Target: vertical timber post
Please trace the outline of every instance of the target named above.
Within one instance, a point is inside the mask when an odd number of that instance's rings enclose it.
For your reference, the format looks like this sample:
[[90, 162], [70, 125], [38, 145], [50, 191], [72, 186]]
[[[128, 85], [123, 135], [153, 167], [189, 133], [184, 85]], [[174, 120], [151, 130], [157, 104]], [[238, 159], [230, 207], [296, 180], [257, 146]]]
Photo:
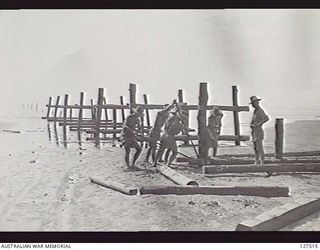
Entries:
[[[106, 123], [107, 125], [109, 120], [108, 117], [108, 109], [106, 108], [104, 108], [105, 114]], [[103, 104], [106, 105], [107, 105], [106, 98], [105, 96], [103, 99]]]
[[[49, 97], [49, 100], [47, 112], [47, 116], [45, 117], [49, 118], [50, 116], [50, 110], [52, 102], [52, 97]], [[27, 103], [27, 107], [28, 109], [28, 105]]]
[[278, 159], [282, 159], [283, 157], [283, 141], [284, 127], [284, 123], [283, 125], [284, 119], [282, 118], [278, 118], [276, 119], [275, 128], [275, 158]]
[[92, 98], [90, 101], [91, 106], [91, 110], [92, 120], [95, 121], [95, 117], [96, 111], [94, 105], [94, 101]]
[[178, 91], [178, 101], [179, 103], [183, 103], [184, 99], [183, 101], [183, 91], [184, 90], [180, 89]]
[[134, 108], [136, 103], [136, 84], [132, 83], [130, 83], [129, 86], [129, 95], [130, 109], [130, 113], [132, 113], [132, 108]]
[[55, 109], [54, 114], [54, 118], [56, 118], [57, 117], [58, 107], [60, 100], [60, 96], [57, 96]]
[[[147, 108], [145, 109], [146, 115], [146, 120], [148, 128], [152, 127], [151, 126], [150, 119], [149, 109]], [[144, 104], [148, 105], [146, 104], [148, 104], [148, 99], [146, 94], [143, 95], [144, 100]]]
[[[125, 113], [124, 109], [121, 109], [122, 119], [122, 123], [124, 123], [125, 119]], [[124, 101], [123, 96], [120, 96], [120, 104], [123, 105], [124, 105]]]
[[[146, 119], [148, 130], [149, 132], [151, 128], [150, 117], [149, 110], [147, 107], [145, 110], [146, 115]], [[144, 104], [148, 105], [146, 104], [148, 104], [148, 99], [146, 94], [143, 95], [144, 100]], [[146, 141], [145, 144], [145, 148], [149, 147], [148, 146]], [[143, 133], [144, 131], [144, 123], [143, 125]]]
[[64, 104], [63, 117], [64, 123], [66, 123], [67, 117], [67, 108], [69, 99], [69, 95], [67, 94], [66, 93], [64, 100]]
[[208, 157], [208, 133], [206, 125], [206, 118], [207, 120], [206, 109], [208, 100], [208, 96], [207, 83], [202, 82], [201, 84], [200, 82], [199, 95], [198, 116], [197, 115], [198, 125], [199, 146], [199, 158], [201, 159], [201, 163], [202, 165], [207, 163]]
[[[184, 103], [183, 92], [182, 88], [181, 90], [180, 88], [178, 91], [178, 102], [180, 103]], [[185, 110], [185, 117], [186, 115], [185, 126], [188, 128], [189, 128], [189, 110]], [[189, 145], [190, 144], [189, 141], [188, 137], [189, 133], [188, 129], [185, 133], [184, 131], [183, 134], [183, 135], [187, 135], [187, 140], [185, 141], [184, 142], [185, 145]], [[185, 104], [187, 104], [186, 102]]]
[[84, 92], [81, 92], [80, 95], [80, 101], [79, 106], [80, 104], [78, 115], [78, 126], [79, 128], [82, 122], [83, 117], [83, 113], [84, 97]]
[[[235, 145], [239, 146], [240, 144], [240, 130], [239, 117], [239, 113], [238, 111], [234, 111], [233, 113], [234, 119], [234, 126], [235, 136], [238, 138], [235, 141]], [[232, 96], [233, 106], [238, 106], [238, 90], [237, 86], [232, 86]]]
[[96, 134], [97, 138], [99, 138], [100, 132], [101, 123], [102, 107], [101, 107], [103, 103], [104, 92], [104, 88], [99, 88], [98, 91], [97, 107], [96, 114]]
[[[116, 130], [117, 128], [117, 109], [115, 108], [112, 109], [113, 113], [113, 130]], [[113, 146], [115, 146], [115, 142], [117, 133], [115, 132], [113, 132], [113, 137], [114, 141], [113, 142]]]

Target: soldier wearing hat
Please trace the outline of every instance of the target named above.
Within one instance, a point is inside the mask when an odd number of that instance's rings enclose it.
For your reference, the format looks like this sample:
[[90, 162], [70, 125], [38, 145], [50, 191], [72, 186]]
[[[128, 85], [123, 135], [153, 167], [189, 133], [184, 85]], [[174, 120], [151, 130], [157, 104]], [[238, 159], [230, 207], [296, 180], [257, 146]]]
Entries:
[[264, 132], [262, 126], [265, 123], [269, 120], [269, 118], [265, 113], [263, 109], [261, 108], [259, 102], [263, 99], [260, 99], [255, 96], [251, 96], [249, 105], [250, 104], [254, 107], [254, 111], [252, 119], [250, 125], [252, 132], [252, 138], [254, 147], [255, 155], [255, 164], [264, 164], [264, 153], [263, 146]]
[[146, 157], [145, 162], [149, 162], [150, 155], [152, 155], [153, 162], [155, 161], [157, 145], [157, 143], [160, 139], [161, 128], [163, 127], [169, 115], [170, 110], [174, 107], [177, 103], [176, 99], [174, 99], [171, 105], [165, 105], [163, 110], [159, 111], [157, 114], [156, 119], [154, 125], [150, 131], [148, 140], [149, 146]]
[[221, 121], [223, 114], [219, 108], [220, 107], [215, 107], [211, 110], [210, 115], [208, 118], [208, 122], [207, 129], [208, 129], [209, 141], [208, 146], [213, 148], [213, 157], [216, 157], [217, 153], [218, 145], [218, 138], [220, 134], [222, 124]]
[[169, 112], [169, 117], [166, 121], [164, 127], [164, 132], [162, 136], [161, 137], [160, 143], [160, 147], [156, 155], [156, 159], [153, 165], [155, 168], [157, 164], [157, 162], [163, 154], [166, 149], [171, 151], [169, 151], [168, 152], [168, 157], [170, 152], [171, 152], [171, 155], [168, 161], [168, 165], [169, 167], [177, 155], [178, 154], [177, 145], [175, 137], [175, 135], [179, 135], [178, 134], [185, 129], [186, 129], [184, 124], [186, 119], [185, 115], [181, 112], [179, 105], [176, 105], [176, 109]]
[[[140, 118], [143, 117], [143, 107], [139, 106], [131, 111], [134, 111], [125, 119], [120, 137], [121, 142], [125, 149], [125, 161], [128, 168], [133, 167], [135, 167], [135, 163], [138, 158], [139, 157], [142, 150], [141, 147], [135, 137], [135, 133], [134, 131], [136, 126], [140, 124]], [[133, 158], [132, 164], [130, 166], [130, 149], [135, 147], [136, 151], [136, 152]]]

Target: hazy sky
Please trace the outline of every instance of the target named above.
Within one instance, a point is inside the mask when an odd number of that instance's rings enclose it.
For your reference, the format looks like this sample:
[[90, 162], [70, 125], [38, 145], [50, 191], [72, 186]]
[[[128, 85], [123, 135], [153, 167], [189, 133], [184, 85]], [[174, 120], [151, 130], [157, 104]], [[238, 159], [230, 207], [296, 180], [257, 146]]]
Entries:
[[208, 82], [210, 86], [210, 104], [231, 105], [231, 85], [238, 85], [240, 89], [240, 104], [246, 105], [250, 96], [255, 94], [263, 98], [263, 106], [268, 110], [319, 110], [320, 76], [320, 10], [124, 10], [93, 10], [59, 11], [39, 10], [37, 11], [0, 11], [0, 75], [1, 111], [9, 110], [8, 104], [19, 106], [27, 102], [42, 103], [47, 102], [48, 96], [71, 94], [73, 102], [78, 102], [80, 91], [86, 91], [88, 99], [97, 97], [97, 87], [106, 87], [108, 102], [119, 103], [119, 95], [128, 95], [128, 83], [133, 82], [138, 84], [139, 92], [138, 100], [142, 100], [142, 94], [147, 93], [151, 103], [166, 103], [176, 97], [178, 88], [186, 89], [186, 101], [197, 105], [198, 86], [200, 82]]

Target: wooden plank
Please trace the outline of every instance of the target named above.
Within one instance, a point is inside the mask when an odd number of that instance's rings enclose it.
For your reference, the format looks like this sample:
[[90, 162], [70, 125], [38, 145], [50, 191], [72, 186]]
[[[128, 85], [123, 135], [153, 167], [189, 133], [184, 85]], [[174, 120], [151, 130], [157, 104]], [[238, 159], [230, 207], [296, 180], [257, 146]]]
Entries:
[[275, 172], [275, 173], [288, 172], [320, 172], [320, 163], [274, 163], [276, 164], [253, 165], [225, 165], [207, 166], [203, 166], [203, 173], [206, 174], [232, 173], [257, 173], [266, 172], [270, 173]]
[[[235, 136], [239, 136], [240, 134], [239, 114], [239, 112], [234, 111], [233, 113], [234, 121], [234, 126]], [[237, 86], [232, 86], [232, 103], [234, 107], [237, 107], [238, 105], [238, 90]], [[240, 140], [236, 140], [235, 143], [236, 146], [239, 146], [240, 144]]]
[[163, 175], [177, 184], [182, 185], [192, 185], [199, 186], [199, 183], [196, 181], [183, 175], [180, 173], [165, 165], [160, 164], [157, 166], [157, 170]]
[[[231, 111], [236, 112], [249, 111], [249, 106], [240, 106], [236, 107], [232, 106], [214, 105], [209, 105], [204, 108], [207, 110], [211, 110], [215, 107], [219, 107], [220, 110], [225, 111]], [[143, 104], [135, 104], [131, 106], [134, 107], [140, 106], [144, 108], [148, 108], [150, 110], [154, 110], [154, 109], [158, 110], [159, 109], [163, 109], [163, 104], [147, 104], [149, 105]], [[197, 111], [198, 109], [198, 105], [191, 105], [181, 104], [181, 108], [184, 110], [192, 110]], [[125, 107], [129, 108], [126, 106], [125, 106]]]
[[[164, 104], [131, 104], [131, 106], [126, 105], [112, 104], [108, 104], [106, 105], [102, 105], [102, 108], [107, 107], [105, 108], [112, 109], [127, 109], [134, 108], [138, 106], [140, 106], [145, 109], [154, 110], [159, 110], [163, 109]], [[249, 111], [249, 107], [247, 106], [236, 106], [238, 107], [231, 106], [213, 105], [209, 105], [204, 108], [207, 110], [211, 110], [215, 107], [219, 107], [221, 111], [229, 111], [236, 112]], [[198, 109], [198, 105], [193, 105], [181, 104], [181, 108], [184, 110], [192, 110], [197, 111]]]
[[275, 158], [280, 159], [284, 158], [283, 157], [283, 139], [284, 129], [283, 122], [283, 118], [278, 118], [276, 119], [275, 128]]
[[67, 107], [65, 108], [80, 109], [93, 109], [93, 106], [91, 105], [83, 105], [81, 106], [77, 104], [73, 105], [46, 105], [46, 107], [57, 108], [63, 108]]
[[193, 195], [197, 194], [206, 195], [237, 195], [250, 196], [273, 197], [289, 197], [289, 187], [269, 186], [176, 186], [158, 185], [156, 186], [144, 186], [140, 188], [140, 194], [143, 195], [147, 194], [164, 195], [172, 194], [177, 195]]
[[114, 181], [110, 180], [95, 178], [90, 178], [90, 180], [91, 182], [107, 188], [109, 188], [113, 190], [118, 191], [124, 194], [131, 195], [135, 195], [138, 193], [138, 189], [134, 187]]
[[252, 219], [247, 220], [237, 225], [236, 231], [275, 231], [287, 226], [304, 218], [320, 210], [320, 198], [314, 198], [302, 197], [284, 205], [275, 208]]
[[199, 86], [199, 98], [198, 113], [197, 117], [198, 125], [198, 129], [199, 149], [199, 158], [205, 163], [207, 162], [208, 156], [208, 133], [206, 125], [206, 121], [207, 117], [205, 108], [207, 105], [208, 100], [208, 96], [207, 83], [202, 82]]
[[[229, 135], [219, 135], [218, 139], [222, 141], [233, 141], [237, 140], [244, 141], [249, 141], [251, 137], [242, 135], [238, 137], [239, 136]], [[184, 141], [187, 140], [198, 140], [199, 137], [196, 135], [188, 135], [190, 136], [183, 135], [179, 135], [175, 137], [177, 138], [175, 139]]]
[[[253, 165], [255, 161], [252, 157], [252, 159], [238, 158], [209, 158], [208, 161], [208, 165]], [[317, 159], [313, 158], [314, 159], [306, 158], [295, 158], [291, 159], [286, 158], [278, 159], [271, 158], [267, 158], [264, 162], [265, 164], [286, 163], [320, 163], [320, 158]], [[194, 164], [198, 164], [202, 163], [196, 158], [178, 157], [176, 159], [177, 162], [188, 162]]]

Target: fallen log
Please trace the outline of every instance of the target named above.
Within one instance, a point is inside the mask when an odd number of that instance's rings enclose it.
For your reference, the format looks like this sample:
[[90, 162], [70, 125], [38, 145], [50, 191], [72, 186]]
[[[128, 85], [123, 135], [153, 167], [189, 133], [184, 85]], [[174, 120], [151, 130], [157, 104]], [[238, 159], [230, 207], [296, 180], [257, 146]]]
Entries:
[[21, 133], [21, 131], [11, 130], [7, 130], [6, 129], [2, 130], [3, 132], [12, 133]]
[[[251, 137], [243, 135], [238, 136], [232, 135], [219, 135], [218, 140], [223, 141], [234, 141], [238, 140], [243, 141], [249, 141]], [[177, 139], [175, 140], [180, 140], [184, 141], [189, 140], [197, 140], [199, 139], [198, 135], [178, 135], [174, 137]]]
[[[254, 164], [255, 160], [253, 159], [230, 158], [222, 158], [224, 159], [214, 158], [216, 159], [209, 158], [207, 164], [208, 165], [245, 165]], [[269, 159], [265, 159], [264, 163], [266, 164], [285, 163], [320, 163], [320, 157], [317, 159], [312, 158], [306, 159], [302, 158], [298, 159], [285, 159], [287, 158], [279, 159], [275, 159], [273, 158]], [[176, 160], [178, 162], [188, 162], [191, 164], [200, 164], [201, 162], [199, 159], [195, 158], [190, 159], [190, 158], [181, 157], [177, 157]]]
[[177, 184], [182, 185], [192, 185], [199, 186], [199, 184], [198, 182], [187, 177], [176, 171], [165, 165], [158, 164], [160, 165], [157, 166], [157, 170], [163, 175]]
[[210, 166], [203, 166], [203, 173], [206, 174], [233, 173], [251, 173], [266, 172], [270, 173], [275, 172], [320, 172], [320, 163], [280, 163], [279, 164], [275, 164], [253, 165], [232, 165]]
[[303, 198], [298, 199], [284, 205], [262, 214], [252, 219], [247, 220], [237, 225], [236, 231], [275, 231], [287, 226], [304, 218], [314, 213], [320, 209], [320, 199], [308, 198], [303, 197]]
[[131, 195], [135, 195], [138, 193], [138, 189], [134, 187], [129, 186], [115, 181], [109, 180], [104, 180], [96, 178], [90, 178], [90, 180], [91, 182], [107, 188], [114, 189], [112, 190], [118, 191], [124, 194]]
[[237, 195], [250, 196], [273, 197], [289, 197], [289, 187], [267, 186], [174, 186], [158, 185], [156, 186], [144, 186], [140, 188], [140, 194], [142, 195], [146, 194], [165, 195], [173, 194], [176, 195], [193, 195], [197, 194], [208, 195]]

